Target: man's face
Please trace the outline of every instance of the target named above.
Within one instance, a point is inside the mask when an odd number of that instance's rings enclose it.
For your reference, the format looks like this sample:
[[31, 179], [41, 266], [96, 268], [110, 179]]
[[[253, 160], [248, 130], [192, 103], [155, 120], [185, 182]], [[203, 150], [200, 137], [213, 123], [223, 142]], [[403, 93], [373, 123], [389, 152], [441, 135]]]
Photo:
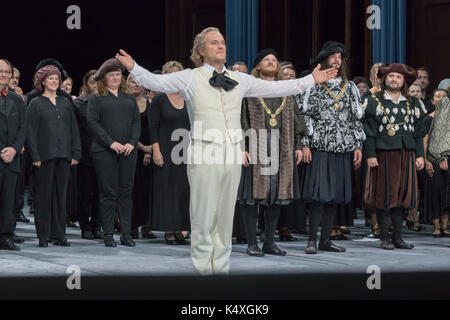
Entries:
[[13, 89], [15, 89], [19, 84], [19, 79], [20, 77], [18, 72], [14, 72], [9, 84], [9, 86]]
[[387, 74], [386, 78], [385, 83], [387, 90], [394, 92], [399, 91], [400, 91], [403, 86], [404, 82], [404, 78], [403, 74], [398, 73], [394, 72], [390, 72], [392, 73]]
[[232, 67], [232, 71], [238, 71], [242, 73], [248, 73], [248, 68], [244, 65], [237, 64]]
[[269, 76], [275, 76], [277, 72], [278, 68], [278, 61], [276, 57], [272, 54], [270, 54], [265, 57], [261, 61], [257, 67], [257, 71], [258, 69], [262, 75]]
[[447, 97], [447, 93], [446, 92], [442, 90], [437, 90], [439, 91], [436, 91], [433, 97], [432, 102], [435, 105], [437, 105], [441, 99], [442, 100], [445, 97]]
[[421, 84], [422, 88], [426, 89], [428, 86], [430, 82], [429, 81], [429, 76], [427, 72], [422, 70], [419, 70], [418, 73], [418, 79]]
[[330, 67], [334, 67], [334, 68], [338, 69], [341, 67], [342, 63], [342, 57], [341, 53], [336, 53], [328, 57], [328, 64]]
[[215, 31], [211, 31], [206, 34], [205, 39], [205, 48], [199, 48], [199, 54], [204, 57], [204, 62], [210, 64], [212, 63], [217, 64], [224, 64], [226, 61], [226, 46], [225, 41], [221, 33]]
[[296, 79], [296, 76], [295, 71], [289, 68], [284, 68], [282, 73], [283, 75], [283, 80], [291, 80]]
[[7, 87], [9, 84], [12, 76], [11, 71], [11, 67], [5, 62], [1, 60], [0, 61], [0, 87]]

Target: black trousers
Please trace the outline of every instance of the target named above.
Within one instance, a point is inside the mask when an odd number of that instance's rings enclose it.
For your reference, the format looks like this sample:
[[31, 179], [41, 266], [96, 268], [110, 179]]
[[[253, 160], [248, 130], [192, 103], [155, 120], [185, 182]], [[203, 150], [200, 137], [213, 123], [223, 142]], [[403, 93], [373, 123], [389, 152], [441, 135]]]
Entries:
[[[264, 245], [269, 246], [273, 246], [275, 233], [281, 210], [281, 206], [277, 205], [270, 206], [264, 206], [265, 237]], [[243, 215], [243, 220], [246, 232], [248, 244], [249, 247], [257, 245], [256, 233], [256, 229], [258, 218], [258, 214], [257, 205], [242, 205]]]
[[66, 211], [67, 189], [70, 171], [70, 163], [67, 159], [59, 158], [46, 161], [42, 163], [40, 168], [36, 167], [34, 175], [35, 181], [35, 198], [34, 202], [35, 210], [35, 224], [38, 237], [41, 241], [47, 241], [50, 237], [53, 239], [63, 240], [65, 238], [66, 226]]
[[115, 210], [117, 209], [120, 222], [120, 229], [122, 234], [129, 234], [131, 230], [132, 198], [137, 157], [137, 152], [135, 149], [129, 156], [117, 155], [113, 150], [109, 151], [96, 152], [91, 155], [94, 162], [98, 180], [99, 194], [99, 208], [104, 234], [106, 236], [114, 234], [114, 220]]
[[383, 241], [388, 241], [389, 221], [389, 216], [391, 218], [393, 229], [392, 241], [395, 242], [402, 240], [402, 224], [405, 214], [405, 209], [400, 207], [396, 207], [398, 208], [393, 208], [389, 210], [382, 210], [376, 209], [377, 217], [377, 221], [379, 225], [381, 230], [380, 235], [380, 239]]
[[17, 181], [18, 173], [12, 171], [6, 167], [0, 170], [0, 240], [7, 238], [11, 238], [14, 232], [15, 226], [15, 188]]
[[78, 218], [81, 230], [90, 230], [92, 231], [101, 229], [101, 220], [98, 206], [99, 204], [99, 195], [95, 167], [80, 163], [78, 166], [78, 184], [79, 206]]
[[26, 159], [24, 155], [22, 155], [20, 159], [20, 173], [19, 173], [16, 185], [15, 200], [15, 210], [16, 212], [22, 210], [24, 207], [24, 193], [25, 189], [26, 173]]

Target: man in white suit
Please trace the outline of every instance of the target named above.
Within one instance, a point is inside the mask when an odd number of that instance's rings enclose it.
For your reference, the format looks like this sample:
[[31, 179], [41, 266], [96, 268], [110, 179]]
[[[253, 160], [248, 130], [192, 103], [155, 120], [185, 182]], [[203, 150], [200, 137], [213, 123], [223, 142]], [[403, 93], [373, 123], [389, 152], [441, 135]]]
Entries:
[[[191, 254], [194, 267], [202, 275], [228, 273], [231, 250], [233, 218], [241, 172], [242, 159], [230, 161], [241, 149], [243, 138], [240, 121], [241, 106], [243, 97], [279, 97], [296, 95], [318, 83], [324, 82], [338, 74], [336, 69], [320, 70], [320, 65], [308, 76], [302, 79], [272, 82], [258, 79], [246, 74], [227, 70], [225, 66], [226, 58], [226, 46], [224, 38], [217, 28], [210, 27], [204, 30], [195, 37], [191, 58], [197, 68], [164, 75], [155, 75], [141, 67], [123, 50], [115, 56], [130, 72], [137, 83], [148, 89], [168, 93], [181, 93], [186, 102], [191, 123], [191, 144], [188, 152], [195, 159], [187, 165], [190, 186]], [[207, 156], [214, 149], [214, 159], [213, 164]]]

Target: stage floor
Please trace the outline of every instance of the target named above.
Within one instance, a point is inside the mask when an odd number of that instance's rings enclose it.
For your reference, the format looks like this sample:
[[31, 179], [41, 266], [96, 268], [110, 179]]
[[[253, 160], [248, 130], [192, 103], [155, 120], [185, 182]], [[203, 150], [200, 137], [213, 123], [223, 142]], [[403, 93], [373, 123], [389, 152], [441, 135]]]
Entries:
[[[59, 247], [49, 244], [49, 248], [39, 248], [33, 221], [33, 214], [29, 216], [27, 207], [24, 214], [33, 222], [29, 223], [18, 223], [17, 234], [25, 239], [25, 243], [19, 244], [21, 251], [15, 252], [0, 250], [0, 277], [20, 277], [65, 276], [68, 266], [78, 266], [84, 276], [127, 276], [131, 275], [144, 276], [183, 276], [195, 274], [190, 257], [190, 246], [172, 246], [165, 243], [162, 232], [155, 232], [157, 239], [136, 239], [137, 246], [132, 248], [119, 245], [115, 248], [105, 248], [102, 240], [81, 240], [79, 228], [67, 228], [67, 235], [72, 247]], [[364, 274], [370, 265], [378, 265], [382, 272], [450, 272], [450, 238], [435, 239], [431, 236], [432, 226], [427, 226], [421, 233], [411, 232], [404, 226], [405, 241], [415, 244], [414, 250], [400, 250], [386, 251], [378, 248], [379, 240], [363, 237], [371, 232], [362, 219], [356, 219], [348, 241], [336, 241], [336, 244], [346, 247], [346, 253], [331, 253], [319, 251], [318, 255], [305, 255], [304, 250], [307, 240], [306, 236], [295, 235], [300, 241], [288, 242], [276, 242], [279, 247], [288, 252], [284, 257], [266, 255], [265, 257], [251, 257], [245, 254], [246, 244], [233, 244], [230, 271], [231, 275], [260, 274], [278, 274], [282, 275], [312, 273], [355, 273]], [[119, 234], [114, 236], [119, 242]]]

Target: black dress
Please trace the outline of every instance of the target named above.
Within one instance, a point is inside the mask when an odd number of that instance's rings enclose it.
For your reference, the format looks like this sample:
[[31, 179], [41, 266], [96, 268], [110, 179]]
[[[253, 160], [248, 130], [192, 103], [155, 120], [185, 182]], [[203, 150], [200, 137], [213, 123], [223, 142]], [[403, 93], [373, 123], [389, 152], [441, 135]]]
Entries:
[[[152, 164], [144, 166], [143, 162], [145, 154], [142, 150], [138, 149], [133, 196], [132, 224], [131, 226], [132, 230], [144, 225], [148, 222], [151, 216], [151, 198]], [[149, 128], [148, 115], [150, 107], [149, 101], [147, 99], [146, 108], [140, 115], [141, 121], [141, 136], [139, 140], [142, 144], [146, 146], [150, 145]]]
[[[425, 173], [424, 184], [424, 199], [423, 203], [424, 207], [424, 222], [432, 224], [433, 219], [439, 219], [443, 215], [448, 213], [447, 187], [448, 183], [448, 172], [442, 171], [437, 163], [431, 161], [434, 169], [434, 173], [432, 177], [429, 177], [427, 173]], [[424, 121], [427, 132], [430, 133], [431, 124], [433, 119], [431, 116], [427, 116]]]
[[[172, 150], [180, 141], [171, 141], [172, 132], [177, 129], [183, 129], [190, 130], [190, 124], [186, 104], [184, 105], [183, 109], [177, 109], [171, 103], [166, 94], [159, 94], [152, 100], [149, 115], [150, 144], [159, 143], [160, 148], [164, 161], [164, 167], [153, 166], [153, 191], [152, 218], [151, 225], [154, 230], [169, 231], [175, 231], [190, 230], [189, 202], [190, 196], [189, 181], [188, 183], [186, 160], [179, 164], [173, 164], [171, 157]], [[187, 157], [182, 152], [181, 150], [180, 156]]]

